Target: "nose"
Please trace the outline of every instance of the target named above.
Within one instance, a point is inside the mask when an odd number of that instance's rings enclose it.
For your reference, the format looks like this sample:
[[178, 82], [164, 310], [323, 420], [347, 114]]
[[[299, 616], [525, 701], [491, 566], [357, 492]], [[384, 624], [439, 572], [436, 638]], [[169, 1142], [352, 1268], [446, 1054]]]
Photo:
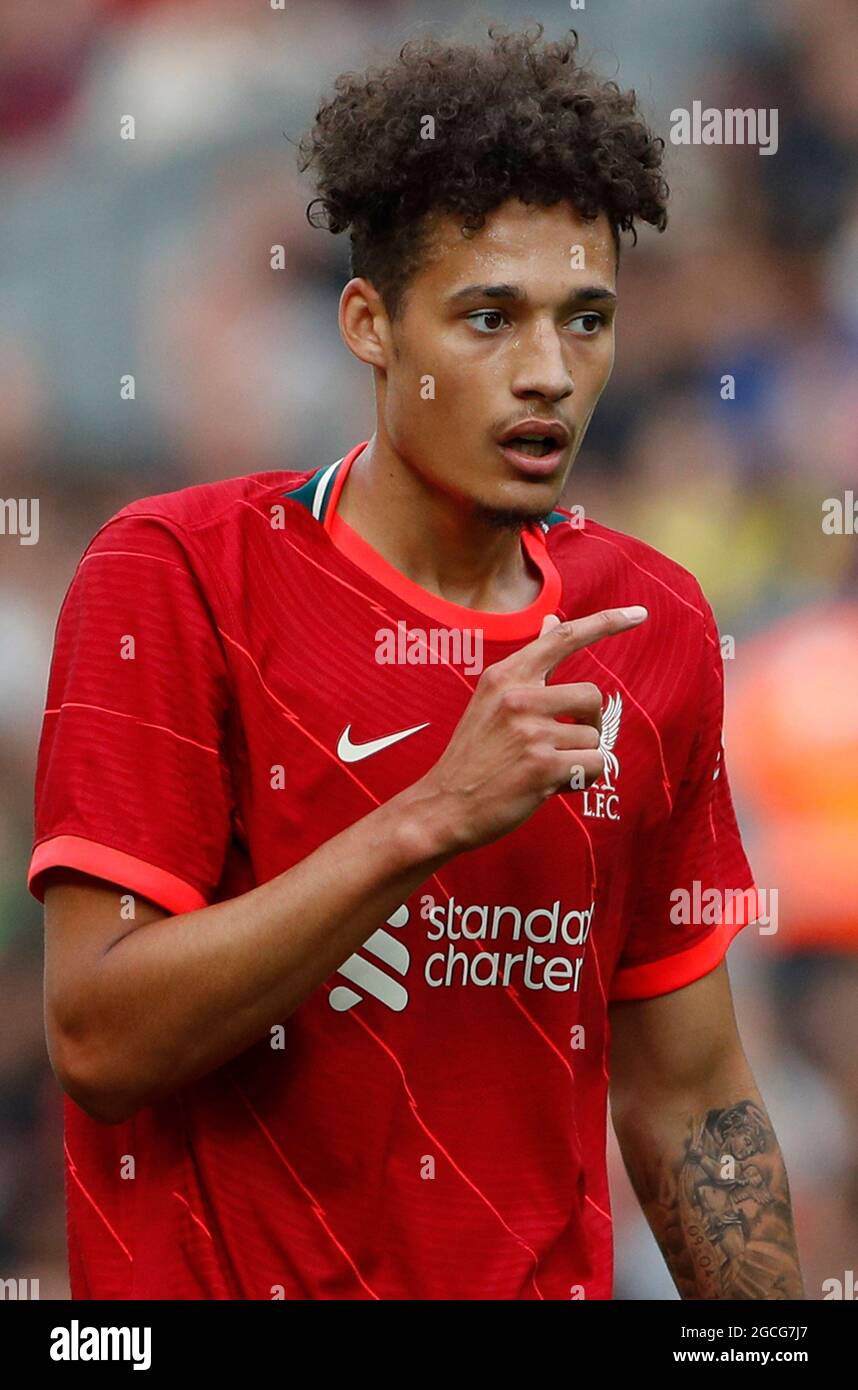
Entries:
[[511, 386], [514, 396], [524, 399], [538, 396], [554, 402], [565, 399], [574, 393], [574, 385], [564, 353], [560, 338], [553, 323], [536, 323], [530, 332], [522, 334], [516, 359]]

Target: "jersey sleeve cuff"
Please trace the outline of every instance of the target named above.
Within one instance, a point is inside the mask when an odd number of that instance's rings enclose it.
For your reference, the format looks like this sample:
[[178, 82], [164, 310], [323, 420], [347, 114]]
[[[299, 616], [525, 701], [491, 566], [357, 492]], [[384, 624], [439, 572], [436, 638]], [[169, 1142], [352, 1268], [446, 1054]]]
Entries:
[[690, 984], [714, 970], [722, 961], [732, 941], [742, 928], [758, 920], [761, 914], [757, 886], [752, 885], [743, 890], [731, 906], [730, 921], [721, 921], [710, 934], [684, 951], [653, 961], [618, 969], [613, 976], [608, 1002], [644, 999], [671, 992]]
[[28, 871], [28, 889], [39, 902], [44, 902], [44, 884], [42, 876], [46, 870], [56, 867], [69, 867], [109, 881], [151, 900], [175, 915], [200, 909], [208, 905], [207, 900], [199, 890], [175, 875], [127, 853], [75, 835], [59, 835], [42, 842], [34, 850]]

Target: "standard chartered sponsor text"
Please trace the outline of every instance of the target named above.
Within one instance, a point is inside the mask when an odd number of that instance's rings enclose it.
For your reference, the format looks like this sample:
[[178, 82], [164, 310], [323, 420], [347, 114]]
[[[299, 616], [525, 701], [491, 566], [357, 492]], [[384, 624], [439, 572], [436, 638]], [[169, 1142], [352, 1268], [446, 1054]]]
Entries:
[[[579, 989], [585, 947], [592, 923], [595, 903], [591, 902], [587, 908], [564, 911], [559, 898], [548, 907], [537, 907], [526, 913], [513, 905], [497, 906], [474, 904], [462, 906], [452, 896], [447, 903], [427, 907], [423, 914], [430, 924], [426, 937], [431, 941], [447, 941], [447, 948], [428, 955], [425, 965], [425, 980], [431, 987], [451, 987], [455, 985], [502, 986], [519, 983], [532, 990], [548, 989], [557, 992]], [[460, 949], [456, 943], [476, 941], [496, 941], [501, 930], [506, 938], [525, 947], [522, 951]], [[581, 948], [581, 954], [573, 957], [566, 952], [548, 955], [534, 949], [536, 945], [571, 946]]]

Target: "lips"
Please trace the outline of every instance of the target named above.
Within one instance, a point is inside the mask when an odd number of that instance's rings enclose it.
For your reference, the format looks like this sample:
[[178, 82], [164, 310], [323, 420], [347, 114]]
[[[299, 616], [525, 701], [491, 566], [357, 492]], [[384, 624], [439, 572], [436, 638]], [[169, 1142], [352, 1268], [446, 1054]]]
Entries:
[[518, 472], [535, 477], [547, 477], [555, 471], [561, 462], [565, 448], [569, 441], [569, 430], [562, 422], [541, 420], [529, 417], [506, 430], [497, 441], [502, 453]]
[[569, 429], [560, 420], [543, 420], [537, 417], [526, 417], [510, 427], [500, 436], [498, 442], [503, 445], [515, 440], [526, 438], [549, 440], [562, 447], [569, 441]]

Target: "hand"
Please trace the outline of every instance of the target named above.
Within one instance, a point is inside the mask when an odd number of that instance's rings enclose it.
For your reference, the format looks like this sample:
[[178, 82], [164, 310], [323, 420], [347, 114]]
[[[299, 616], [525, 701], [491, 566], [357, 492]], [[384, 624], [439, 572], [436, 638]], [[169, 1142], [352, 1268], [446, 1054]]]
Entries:
[[[626, 631], [647, 619], [647, 610], [641, 608], [611, 609], [562, 624], [553, 614], [544, 619], [541, 635], [515, 653], [485, 669], [443, 755], [418, 785], [422, 795], [429, 794], [454, 854], [494, 841], [523, 823], [552, 793], [569, 789], [574, 769], [579, 769], [576, 788], [588, 787], [602, 775], [604, 766], [600, 745], [602, 694], [593, 683], [546, 684], [557, 665], [573, 653], [605, 637]], [[571, 717], [576, 723], [563, 722], [561, 716]]]

